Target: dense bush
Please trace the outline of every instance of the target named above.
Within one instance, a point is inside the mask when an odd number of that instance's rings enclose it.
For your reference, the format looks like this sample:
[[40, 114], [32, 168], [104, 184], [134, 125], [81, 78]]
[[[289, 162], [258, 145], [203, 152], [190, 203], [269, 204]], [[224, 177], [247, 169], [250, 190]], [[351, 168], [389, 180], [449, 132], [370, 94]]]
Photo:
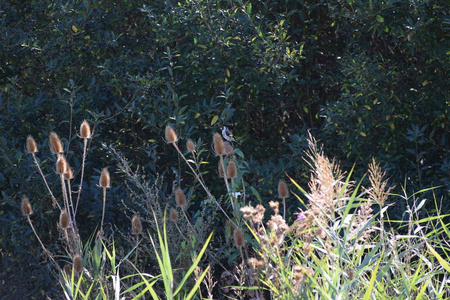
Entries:
[[[447, 208], [450, 185], [449, 114], [449, 4], [444, 1], [372, 1], [369, 5], [363, 1], [234, 1], [107, 1], [10, 1], [0, 2], [0, 144], [1, 154], [0, 189], [2, 193], [0, 212], [2, 269], [0, 293], [20, 298], [36, 297], [53, 287], [52, 277], [41, 267], [48, 262], [39, 261], [40, 253], [19, 210], [19, 200], [24, 193], [32, 199], [36, 217], [36, 227], [41, 228], [43, 241], [59, 252], [55, 223], [58, 216], [51, 206], [51, 199], [28, 155], [24, 153], [25, 138], [30, 134], [37, 140], [39, 149], [38, 158], [53, 189], [58, 185], [47, 143], [48, 132], [55, 131], [61, 135], [72, 167], [79, 174], [83, 145], [77, 136], [80, 121], [87, 119], [93, 124], [94, 136], [89, 148], [80, 215], [85, 223], [80, 233], [84, 240], [91, 235], [102, 213], [101, 192], [96, 186], [101, 167], [109, 166], [114, 175], [118, 160], [108, 147], [111, 146], [128, 158], [133, 166], [143, 166], [150, 183], [164, 175], [165, 180], [160, 189], [161, 195], [171, 195], [172, 185], [188, 168], [162, 139], [165, 124], [171, 123], [184, 141], [189, 138], [209, 149], [212, 134], [223, 124], [229, 125], [242, 144], [246, 191], [250, 200], [266, 202], [276, 196], [276, 183], [287, 174], [304, 184], [309, 176], [302, 154], [306, 146], [306, 133], [309, 129], [347, 169], [356, 164], [355, 173], [361, 178], [373, 156], [378, 160], [400, 192], [402, 184], [408, 192], [436, 185], [443, 187], [433, 191]], [[131, 197], [123, 177], [112, 176], [113, 186], [104, 221], [124, 224], [128, 221], [122, 199], [126, 205]], [[222, 189], [215, 164], [203, 164], [203, 175], [212, 188]], [[401, 218], [407, 201], [398, 203], [392, 215]], [[196, 182], [194, 177], [183, 176], [182, 181], [187, 187]], [[298, 205], [291, 201], [288, 218], [292, 219]], [[204, 152], [203, 161], [212, 161], [211, 152]], [[190, 212], [195, 215], [198, 205]]]

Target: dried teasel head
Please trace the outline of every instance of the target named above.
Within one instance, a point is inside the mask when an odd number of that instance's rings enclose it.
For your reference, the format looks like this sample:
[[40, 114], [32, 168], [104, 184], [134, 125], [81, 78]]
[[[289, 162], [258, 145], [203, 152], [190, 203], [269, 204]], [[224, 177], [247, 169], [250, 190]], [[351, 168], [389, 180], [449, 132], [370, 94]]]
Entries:
[[221, 135], [220, 134], [216, 132], [213, 136], [213, 140], [214, 150], [216, 155], [223, 155], [225, 152], [224, 142]]
[[241, 228], [236, 228], [234, 231], [234, 243], [237, 248], [243, 247], [245, 245], [245, 241], [244, 234]]
[[69, 181], [69, 180], [73, 179], [74, 175], [73, 177], [73, 171], [69, 164], [67, 166], [67, 170], [65, 174], [64, 172], [64, 179]]
[[80, 128], [80, 137], [84, 139], [88, 139], [91, 138], [91, 131], [89, 123], [85, 120], [84, 120], [81, 125]]
[[192, 153], [195, 152], [196, 147], [194, 142], [190, 139], [188, 139], [186, 143], [186, 147], [188, 151]]
[[73, 259], [73, 266], [74, 270], [78, 273], [81, 273], [83, 268], [83, 264], [81, 256], [78, 254], [77, 253]]
[[55, 132], [51, 132], [49, 138], [49, 145], [50, 149], [53, 154], [59, 154], [64, 152], [63, 147], [63, 145], [59, 137]]
[[132, 233], [136, 235], [137, 235], [141, 234], [143, 229], [141, 220], [140, 219], [138, 215], [134, 215], [132, 218], [131, 222], [132, 224]]
[[68, 214], [66, 210], [62, 210], [60, 216], [60, 226], [65, 229], [67, 229], [69, 226], [69, 218]]
[[280, 180], [278, 184], [278, 194], [279, 198], [284, 198], [282, 199], [289, 197], [289, 191], [286, 182], [282, 180]]
[[227, 174], [228, 178], [236, 178], [237, 176], [237, 169], [236, 165], [234, 161], [230, 161], [227, 166]]
[[26, 148], [28, 153], [34, 153], [38, 152], [37, 145], [34, 139], [30, 134], [27, 138], [26, 144]]
[[175, 208], [171, 208], [170, 210], [169, 217], [170, 221], [175, 222], [178, 220], [178, 216], [179, 216], [178, 212]]
[[64, 156], [65, 155], [59, 155], [59, 156], [56, 163], [56, 172], [61, 175], [63, 175], [67, 172], [68, 168], [68, 164]]
[[230, 156], [234, 155], [234, 149], [230, 142], [226, 142], [228, 141], [224, 142], [224, 153], [226, 156]]
[[107, 168], [103, 168], [99, 179], [99, 183], [100, 187], [105, 188], [110, 188], [110, 174]]
[[25, 195], [23, 195], [22, 198], [21, 207], [21, 211], [24, 216], [28, 216], [32, 214], [33, 213], [32, 209], [31, 204], [28, 197]]
[[176, 203], [180, 208], [184, 208], [186, 204], [186, 197], [183, 191], [180, 187], [178, 187], [175, 193], [175, 199]]
[[169, 125], [166, 125], [165, 130], [165, 139], [167, 143], [173, 143], [177, 142], [178, 138], [176, 132], [175, 134], [175, 130]]

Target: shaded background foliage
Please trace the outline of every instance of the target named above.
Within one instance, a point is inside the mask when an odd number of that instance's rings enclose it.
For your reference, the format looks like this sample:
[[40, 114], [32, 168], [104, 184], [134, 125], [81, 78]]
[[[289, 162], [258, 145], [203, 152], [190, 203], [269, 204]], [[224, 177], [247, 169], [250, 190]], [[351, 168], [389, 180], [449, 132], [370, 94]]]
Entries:
[[[0, 3], [0, 136], [1, 158], [0, 250], [1, 254], [0, 295], [13, 295], [17, 298], [38, 298], [54, 285], [34, 239], [20, 214], [18, 201], [23, 193], [30, 197], [35, 211], [34, 221], [37, 228], [44, 228], [44, 242], [57, 248], [56, 216], [52, 210], [50, 198], [24, 150], [25, 139], [30, 133], [37, 140], [40, 151], [39, 158], [51, 183], [58, 187], [47, 145], [48, 132], [56, 131], [64, 140], [72, 167], [79, 172], [82, 144], [75, 134], [82, 119], [88, 119], [96, 128], [88, 157], [81, 215], [87, 237], [97, 225], [101, 211], [100, 191], [96, 186], [100, 168], [107, 166], [113, 169], [117, 162], [100, 144], [112, 145], [137, 165], [145, 167], [149, 181], [164, 173], [167, 181], [162, 192], [170, 195], [171, 183], [185, 168], [162, 139], [164, 126], [170, 122], [185, 141], [189, 136], [209, 150], [212, 134], [223, 124], [228, 125], [241, 140], [247, 163], [246, 184], [255, 188], [264, 201], [275, 197], [276, 182], [287, 173], [302, 183], [309, 175], [302, 157], [308, 129], [323, 144], [328, 154], [343, 162], [346, 170], [356, 163], [356, 170], [364, 170], [373, 156], [382, 164], [392, 182], [411, 191], [430, 186], [443, 186], [435, 191], [448, 209], [448, 192], [450, 187], [449, 120], [449, 54], [450, 4], [446, 1], [347, 1], [289, 0], [273, 2], [261, 1], [108, 1], [10, 1]], [[114, 182], [105, 221], [128, 224], [119, 200], [128, 198], [122, 177], [112, 172]], [[207, 182], [218, 187], [215, 163], [205, 166]], [[404, 202], [391, 212], [400, 219]], [[291, 201], [291, 212], [297, 211], [297, 205]], [[186, 177], [184, 181], [187, 186], [192, 178]], [[203, 159], [213, 162], [212, 156]]]

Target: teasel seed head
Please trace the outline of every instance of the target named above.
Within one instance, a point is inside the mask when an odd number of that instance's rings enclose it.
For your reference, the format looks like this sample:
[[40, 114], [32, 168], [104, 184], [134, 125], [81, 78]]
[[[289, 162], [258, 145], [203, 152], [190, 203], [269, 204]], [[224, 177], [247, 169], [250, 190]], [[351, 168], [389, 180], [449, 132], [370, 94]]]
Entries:
[[237, 169], [236, 165], [234, 161], [230, 161], [227, 166], [227, 174], [228, 178], [236, 178], [237, 176]]
[[103, 168], [99, 179], [99, 183], [100, 187], [105, 188], [110, 188], [110, 174], [107, 168]]
[[232, 144], [226, 141], [225, 143], [224, 141], [224, 153], [226, 156], [230, 156], [234, 155], [234, 149], [232, 145], [230, 145]]
[[35, 141], [33, 137], [30, 134], [27, 138], [26, 144], [27, 152], [30, 153], [34, 153], [38, 152], [37, 146]]
[[178, 216], [179, 216], [178, 212], [175, 208], [171, 208], [170, 210], [169, 217], [170, 221], [175, 222], [178, 220]]
[[81, 273], [83, 268], [83, 264], [81, 256], [78, 254], [77, 253], [73, 259], [73, 265], [74, 269], [77, 273]]
[[32, 214], [33, 213], [32, 209], [31, 204], [27, 196], [25, 195], [22, 196], [21, 209], [22, 213], [24, 216], [28, 216]]
[[175, 134], [175, 130], [169, 125], [166, 125], [165, 130], [165, 139], [167, 143], [173, 143], [177, 142], [178, 138], [176, 132]]
[[195, 147], [196, 149], [195, 143], [190, 139], [188, 139], [186, 143], [186, 147], [188, 151], [192, 153], [195, 152]]
[[221, 135], [220, 134], [216, 132], [213, 137], [214, 149], [216, 155], [223, 155], [225, 151], [224, 142]]
[[73, 179], [74, 175], [73, 177], [73, 171], [69, 164], [67, 166], [67, 170], [65, 174], [64, 172], [64, 179], [68, 181], [72, 179]]
[[132, 233], [136, 235], [137, 235], [141, 234], [143, 229], [141, 221], [138, 215], [134, 215], [131, 221], [132, 225]]
[[89, 123], [85, 120], [84, 120], [81, 125], [80, 128], [80, 137], [84, 139], [88, 139], [91, 138], [91, 131]]
[[284, 198], [282, 199], [289, 197], [289, 191], [286, 182], [282, 180], [280, 180], [278, 184], [278, 194], [279, 198]]
[[245, 242], [244, 234], [241, 228], [236, 228], [234, 231], [234, 242], [236, 247], [239, 248], [243, 246], [244, 246]]
[[67, 172], [68, 168], [68, 164], [64, 156], [65, 155], [59, 155], [59, 156], [56, 163], [56, 172], [59, 174], [65, 174]]
[[175, 197], [176, 203], [179, 207], [183, 209], [185, 207], [186, 203], [186, 197], [183, 191], [180, 187], [178, 187], [175, 193]]
[[49, 138], [49, 145], [50, 149], [53, 154], [59, 154], [64, 152], [63, 147], [63, 145], [59, 137], [55, 132], [51, 132]]
[[66, 210], [62, 210], [60, 216], [60, 226], [65, 229], [67, 229], [69, 226], [69, 218], [68, 214]]

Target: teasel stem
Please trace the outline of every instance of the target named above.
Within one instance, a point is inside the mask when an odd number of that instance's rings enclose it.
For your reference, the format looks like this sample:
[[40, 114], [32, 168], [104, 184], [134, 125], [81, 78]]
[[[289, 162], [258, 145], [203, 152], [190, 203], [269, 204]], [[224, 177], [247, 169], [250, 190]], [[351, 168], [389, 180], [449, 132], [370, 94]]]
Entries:
[[68, 199], [67, 190], [65, 187], [65, 182], [64, 184], [65, 179], [64, 178], [64, 174], [60, 174], [61, 183], [61, 187], [63, 195], [64, 205], [69, 217], [69, 221], [72, 227], [74, 226], [74, 222], [73, 222], [71, 214], [69, 212], [71, 211]]
[[80, 183], [78, 188], [78, 192], [77, 199], [75, 207], [75, 215], [77, 212], [77, 210], [79, 202], [81, 195], [83, 181], [84, 175], [84, 171], [86, 156], [87, 149], [87, 145], [88, 139], [86, 138], [84, 138], [84, 146], [82, 162], [81, 167], [81, 174]]
[[173, 145], [179, 154], [183, 159], [189, 167], [207, 194], [207, 195], [209, 199], [213, 198], [213, 196], [212, 195], [203, 182], [200, 178], [196, 171], [195, 171], [184, 156], [176, 143], [177, 142], [172, 142]]
[[33, 225], [31, 220], [30, 215], [26, 215], [28, 222], [41, 246], [44, 252], [50, 259], [59, 271], [61, 272], [62, 270], [54, 259], [51, 252], [47, 250], [40, 238], [35, 229]]
[[61, 210], [61, 206], [60, 206], [52, 192], [44, 175], [42, 171], [35, 155], [35, 153], [31, 153], [34, 161], [43, 180], [52, 199], [52, 203], [53, 207], [57, 206], [59, 209], [60, 210]]
[[103, 203], [102, 212], [101, 229], [102, 234], [103, 232], [103, 227], [105, 211], [106, 197], [106, 188], [104, 187], [102, 188], [103, 192]]

